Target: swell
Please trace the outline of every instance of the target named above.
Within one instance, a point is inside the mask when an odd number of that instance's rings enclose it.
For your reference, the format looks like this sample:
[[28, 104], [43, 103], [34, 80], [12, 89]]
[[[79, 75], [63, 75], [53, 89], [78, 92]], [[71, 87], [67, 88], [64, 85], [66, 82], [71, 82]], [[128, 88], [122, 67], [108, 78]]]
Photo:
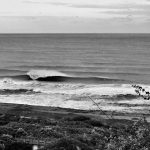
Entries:
[[[34, 81], [47, 82], [68, 82], [73, 83], [71, 82], [80, 83], [117, 83], [115, 82], [120, 83], [125, 83], [128, 81], [123, 80], [104, 77], [81, 77], [77, 76], [75, 77], [71, 76], [73, 77], [69, 76], [53, 76], [43, 77], [39, 77], [36, 79], [34, 79], [28, 75], [18, 75], [16, 76], [6, 76], [3, 78], [8, 78], [16, 80], [28, 81], [32, 81], [36, 80]], [[7, 82], [7, 80], [4, 81]]]
[[107, 78], [103, 77], [105, 78], [101, 77], [73, 77], [57, 76], [53, 76], [51, 77], [40, 77], [37, 79], [35, 79], [39, 81], [50, 82], [77, 82], [82, 83], [84, 82], [89, 83], [93, 82], [95, 83], [99, 83], [103, 82], [101, 83], [113, 82], [117, 82], [121, 81], [120, 82], [124, 80], [114, 79]]

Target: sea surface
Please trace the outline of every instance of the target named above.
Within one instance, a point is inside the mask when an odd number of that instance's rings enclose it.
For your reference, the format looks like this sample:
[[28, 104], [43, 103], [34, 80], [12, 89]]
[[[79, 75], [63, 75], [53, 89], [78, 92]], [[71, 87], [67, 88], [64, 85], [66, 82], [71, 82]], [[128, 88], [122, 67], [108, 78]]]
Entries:
[[150, 102], [144, 100], [136, 94], [132, 84], [142, 85], [145, 89], [150, 90], [150, 34], [0, 34], [0, 102], [25, 104], [34, 105], [50, 106], [59, 107], [79, 109], [98, 109], [97, 106], [89, 99], [91, 98], [104, 110], [108, 110], [125, 112], [134, 111], [149, 111]]

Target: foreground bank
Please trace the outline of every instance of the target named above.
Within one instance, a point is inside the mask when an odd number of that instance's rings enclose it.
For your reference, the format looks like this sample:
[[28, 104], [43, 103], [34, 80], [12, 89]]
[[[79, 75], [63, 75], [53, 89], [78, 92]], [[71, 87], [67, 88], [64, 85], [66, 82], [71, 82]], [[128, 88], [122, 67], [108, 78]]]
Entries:
[[1, 143], [0, 146], [5, 147], [5, 149], [32, 149], [33, 145], [37, 145], [40, 149], [53, 150], [58, 150], [63, 149], [68, 150], [72, 149], [73, 150], [88, 150], [102, 149], [107, 150], [112, 149], [116, 150], [117, 149], [140, 149], [145, 150], [150, 147], [150, 130], [149, 123], [145, 120], [145, 116], [149, 121], [148, 115], [144, 116], [142, 114], [126, 113], [118, 113], [106, 112], [81, 110], [67, 109], [55, 107], [51, 107], [33, 106], [25, 105], [9, 104], [1, 103], [0, 108], [0, 139]]

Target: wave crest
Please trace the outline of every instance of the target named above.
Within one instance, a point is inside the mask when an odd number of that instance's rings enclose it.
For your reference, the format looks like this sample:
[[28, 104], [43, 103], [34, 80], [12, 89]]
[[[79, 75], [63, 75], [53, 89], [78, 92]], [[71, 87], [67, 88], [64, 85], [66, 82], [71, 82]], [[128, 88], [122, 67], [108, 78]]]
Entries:
[[64, 77], [68, 77], [68, 75], [64, 73], [54, 70], [32, 70], [27, 73], [27, 74], [31, 79], [36, 80], [39, 78], [53, 77], [57, 76]]
[[102, 77], [86, 76], [85, 77], [75, 76], [70, 75], [54, 70], [32, 70], [27, 73], [27, 76], [32, 80], [42, 81], [51, 82], [71, 82], [88, 83], [99, 83], [120, 82], [120, 81], [123, 82], [123, 80], [110, 78], [106, 77]]
[[105, 84], [110, 83], [108, 84], [117, 83], [127, 83], [127, 81], [126, 80], [111, 78], [103, 76], [77, 76], [64, 73], [54, 70], [46, 70], [42, 69], [44, 70], [32, 70], [26, 73], [27, 74], [13, 75], [7, 76], [2, 80], [0, 82], [5, 85], [9, 85], [18, 83], [18, 81], [23, 82], [30, 81], [34, 80], [42, 82], [62, 82], [69, 83], [67, 82], [74, 83], [82, 83], [86, 84], [90, 83], [95, 84]]

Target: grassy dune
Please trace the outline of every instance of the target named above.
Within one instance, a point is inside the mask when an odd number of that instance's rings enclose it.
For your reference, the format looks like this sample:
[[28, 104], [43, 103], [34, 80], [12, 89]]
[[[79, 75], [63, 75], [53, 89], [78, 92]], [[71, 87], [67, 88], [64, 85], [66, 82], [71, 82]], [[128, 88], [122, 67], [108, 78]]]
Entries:
[[12, 149], [14, 146], [14, 149], [32, 149], [32, 145], [37, 144], [40, 149], [47, 150], [97, 150], [134, 150], [145, 150], [150, 149], [150, 128], [149, 124], [143, 116], [141, 119], [141, 115], [137, 113], [136, 114], [114, 113], [112, 117], [111, 116], [112, 112], [103, 112], [108, 115], [104, 115], [101, 111], [89, 111], [69, 109], [49, 107], [33, 106], [25, 105], [9, 104], [1, 103], [0, 108], [0, 140], [1, 142], [0, 147], [4, 145], [6, 149]]

